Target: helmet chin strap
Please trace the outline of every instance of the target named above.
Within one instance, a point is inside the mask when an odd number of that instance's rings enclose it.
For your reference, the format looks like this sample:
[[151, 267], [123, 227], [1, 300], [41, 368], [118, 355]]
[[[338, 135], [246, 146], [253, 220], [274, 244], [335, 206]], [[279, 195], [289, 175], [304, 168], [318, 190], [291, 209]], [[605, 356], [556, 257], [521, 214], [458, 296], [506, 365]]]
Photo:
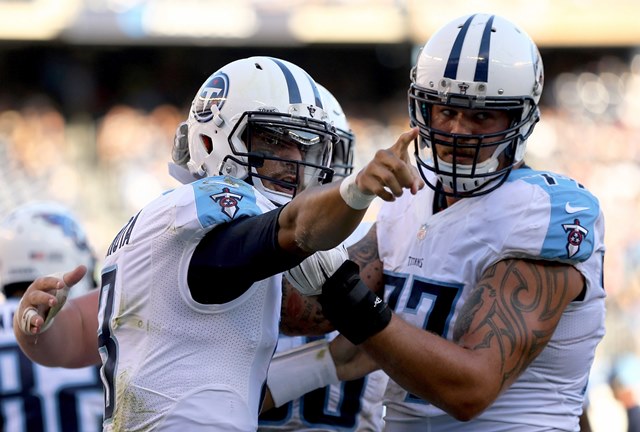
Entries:
[[[470, 177], [473, 171], [473, 165], [456, 164], [455, 190], [459, 192], [467, 192], [479, 188], [497, 177], [488, 175], [496, 171], [500, 165], [500, 157], [504, 152], [509, 150], [511, 142], [500, 144], [488, 159], [475, 165], [475, 177]], [[445, 187], [454, 190], [453, 164], [446, 162], [439, 157], [437, 157], [438, 164], [437, 175], [439, 179]]]
[[252, 175], [252, 182], [255, 188], [259, 191], [268, 199], [277, 206], [281, 206], [286, 204], [293, 199], [291, 195], [283, 192], [279, 192], [266, 187], [260, 178]]
[[[455, 190], [464, 192], [476, 189], [493, 179], [493, 176], [472, 177], [468, 177], [472, 172], [472, 165], [464, 165], [456, 164]], [[438, 168], [437, 175], [441, 183], [447, 188], [454, 190], [454, 176], [446, 173], [453, 173], [453, 164], [444, 161], [438, 157]], [[496, 171], [499, 164], [498, 159], [493, 157], [485, 161], [476, 165], [476, 174], [488, 174]], [[461, 174], [467, 177], [460, 177]]]

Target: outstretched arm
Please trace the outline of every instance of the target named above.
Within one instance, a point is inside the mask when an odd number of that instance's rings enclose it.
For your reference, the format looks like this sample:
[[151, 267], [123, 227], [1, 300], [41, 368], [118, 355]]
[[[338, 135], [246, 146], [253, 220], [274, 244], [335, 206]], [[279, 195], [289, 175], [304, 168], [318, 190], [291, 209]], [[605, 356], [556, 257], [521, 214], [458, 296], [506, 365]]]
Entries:
[[80, 266], [60, 277], [44, 276], [33, 282], [26, 291], [14, 316], [13, 330], [18, 343], [26, 355], [32, 360], [43, 365], [74, 368], [100, 363], [97, 341], [99, 290], [94, 290], [82, 296], [69, 299], [55, 317], [55, 324], [42, 333], [42, 328], [49, 313], [55, 306], [61, 306], [55, 295], [56, 290], [64, 288], [64, 284], [72, 289], [73, 285], [82, 279], [86, 271], [85, 266]]
[[[353, 231], [364, 215], [367, 209], [357, 210], [347, 205], [339, 191], [339, 184], [334, 183], [304, 191], [283, 209], [278, 221], [280, 225], [278, 237], [281, 246], [289, 250], [302, 249], [302, 254], [310, 250], [326, 250], [341, 242]], [[417, 131], [413, 129], [401, 135], [396, 143], [389, 149], [378, 151], [373, 160], [357, 174], [356, 185], [361, 192], [390, 201], [401, 195], [406, 187], [414, 194], [425, 185], [410, 160], [407, 149], [416, 136]], [[280, 325], [281, 332], [288, 335], [317, 335], [326, 333], [334, 329], [324, 316], [316, 296], [303, 296], [283, 277], [282, 319]], [[375, 224], [363, 238], [349, 249], [349, 257], [360, 265], [362, 278], [373, 291], [382, 293], [382, 264], [378, 257]]]
[[[417, 136], [417, 129], [412, 129], [400, 136], [397, 142], [388, 149], [378, 151], [373, 159], [354, 177], [348, 177], [341, 182], [310, 188], [297, 195], [280, 213], [279, 222], [278, 242], [282, 248], [305, 256], [317, 250], [326, 250], [336, 246], [345, 239], [359, 224], [366, 211], [366, 206], [359, 209], [355, 208], [368, 197], [378, 196], [387, 201], [393, 201], [408, 188], [413, 195], [425, 185], [409, 157], [408, 147]], [[351, 201], [351, 207], [345, 200]]]
[[[460, 310], [454, 329], [454, 342], [407, 323], [394, 314], [384, 328], [376, 333], [365, 334], [361, 331], [355, 334], [363, 340], [361, 346], [382, 368], [391, 378], [408, 391], [441, 408], [459, 420], [469, 420], [483, 411], [521, 374], [546, 346], [552, 336], [566, 306], [579, 295], [584, 285], [583, 277], [573, 266], [558, 263], [512, 259], [499, 262], [487, 270]], [[353, 310], [349, 317], [332, 321], [342, 333], [354, 327], [349, 320], [356, 321]], [[338, 296], [327, 300], [328, 304], [321, 298], [326, 314], [331, 317], [329, 309], [333, 303], [343, 304], [347, 300]], [[328, 292], [325, 285], [323, 296]], [[373, 309], [365, 304], [364, 309]]]
[[[335, 330], [334, 326], [328, 321], [322, 312], [322, 307], [318, 300], [318, 295], [304, 295], [288, 281], [289, 273], [295, 269], [286, 272], [283, 281], [282, 314], [280, 324], [280, 331], [284, 334], [292, 336], [301, 335], [322, 335]], [[384, 288], [381, 262], [378, 255], [377, 244], [376, 227], [374, 223], [365, 236], [348, 248], [348, 258], [360, 265], [360, 277], [370, 289], [382, 297]], [[304, 267], [304, 262], [297, 267], [303, 267], [302, 273], [305, 280], [317, 289], [317, 294], [321, 293], [322, 284], [326, 281], [326, 274], [331, 275], [342, 262], [331, 265], [325, 264], [321, 275], [313, 276], [314, 270]], [[326, 252], [317, 252], [316, 255]]]
[[[401, 136], [391, 148], [377, 153], [374, 159], [359, 172], [338, 183], [310, 188], [302, 192], [284, 207], [253, 217], [238, 219], [214, 228], [199, 243], [192, 257], [189, 269], [189, 285], [193, 298], [202, 303], [224, 303], [236, 298], [248, 289], [255, 281], [291, 268], [317, 251], [329, 251], [348, 237], [363, 217], [370, 202], [377, 196], [387, 200], [393, 200], [407, 189], [414, 193], [424, 186], [419, 174], [409, 159], [407, 148], [416, 135], [416, 130], [411, 130]], [[291, 309], [295, 315], [303, 313], [309, 324], [316, 325], [315, 311], [317, 307], [293, 293], [285, 286], [285, 311]], [[228, 289], [211, 291], [210, 280], [225, 281], [229, 276]], [[285, 333], [308, 332], [303, 327], [284, 322]], [[325, 325], [323, 330], [313, 330], [314, 335], [331, 329]], [[242, 270], [251, 267], [251, 273]]]
[[[282, 209], [278, 216], [277, 241], [282, 249], [303, 258], [318, 250], [326, 250], [336, 246], [352, 232], [365, 214], [367, 206], [360, 206], [377, 195], [390, 202], [403, 193], [403, 189], [408, 189], [415, 194], [424, 184], [409, 158], [407, 148], [417, 135], [417, 129], [413, 129], [401, 136], [391, 148], [377, 152], [375, 158], [351, 180], [350, 186], [340, 191], [340, 184], [331, 184], [309, 189], [303, 192]], [[30, 286], [16, 315], [17, 325], [15, 329], [20, 345], [28, 356], [41, 364], [68, 367], [77, 367], [100, 362], [97, 344], [97, 317], [100, 293], [96, 291], [72, 300], [57, 316], [56, 323], [43, 336], [40, 332], [49, 309], [57, 304], [53, 291], [62, 287], [59, 279], [46, 277], [39, 279]], [[69, 286], [78, 282], [86, 269], [78, 268], [64, 275], [64, 282]], [[27, 315], [25, 333], [20, 330], [19, 324], [27, 310], [32, 310], [37, 309], [38, 313]], [[69, 340], [77, 340], [72, 349], [61, 349], [67, 345], [60, 342]]]

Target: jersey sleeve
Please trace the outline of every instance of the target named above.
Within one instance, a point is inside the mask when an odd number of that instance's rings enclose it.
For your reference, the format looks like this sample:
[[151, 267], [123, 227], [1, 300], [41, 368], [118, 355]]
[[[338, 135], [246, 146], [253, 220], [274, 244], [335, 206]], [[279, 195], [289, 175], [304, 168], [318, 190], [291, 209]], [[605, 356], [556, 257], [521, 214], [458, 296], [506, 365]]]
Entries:
[[[278, 227], [278, 217], [283, 207], [266, 211], [269, 206], [263, 202], [253, 187], [244, 182], [224, 176], [203, 179], [189, 184], [193, 189], [193, 205], [185, 208], [191, 210], [183, 217], [192, 224], [197, 220], [196, 236], [192, 238], [197, 244], [189, 263], [188, 282], [193, 298], [202, 303], [225, 303], [238, 297], [257, 281], [281, 272], [298, 264], [304, 258], [284, 251], [280, 246], [277, 239]], [[210, 280], [217, 280], [217, 287], [226, 286], [224, 290], [211, 288]], [[176, 218], [177, 226], [182, 219], [179, 209]], [[193, 213], [195, 207], [195, 218]]]
[[226, 176], [216, 176], [199, 180], [190, 184], [193, 190], [197, 218], [200, 224], [205, 230], [219, 224], [246, 217], [258, 215], [262, 213], [258, 205], [255, 190], [248, 184], [243, 181]]
[[[521, 210], [513, 215], [511, 231], [504, 241], [505, 250], [518, 256], [564, 262], [573, 264], [586, 261], [599, 246], [602, 241], [599, 221], [602, 215], [598, 200], [580, 184], [569, 178], [552, 173], [523, 170], [522, 174], [533, 173], [529, 176], [523, 175], [520, 179], [523, 183], [516, 193], [511, 194], [512, 203], [509, 207]], [[518, 184], [513, 182], [514, 187]]]

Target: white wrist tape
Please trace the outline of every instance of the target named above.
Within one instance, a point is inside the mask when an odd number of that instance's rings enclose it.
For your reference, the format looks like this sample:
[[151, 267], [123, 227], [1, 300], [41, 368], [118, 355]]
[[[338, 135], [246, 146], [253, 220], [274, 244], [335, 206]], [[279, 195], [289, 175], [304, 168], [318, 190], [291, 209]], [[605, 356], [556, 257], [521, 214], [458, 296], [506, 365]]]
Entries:
[[368, 208], [371, 202], [376, 198], [376, 194], [367, 194], [360, 191], [355, 182], [357, 173], [353, 173], [342, 180], [339, 190], [342, 198], [348, 206], [356, 210], [362, 210]]
[[[43, 333], [49, 329], [53, 323], [55, 317], [65, 304], [68, 297], [69, 289], [70, 289], [63, 280], [63, 287], [55, 291], [55, 296], [57, 300], [57, 304], [49, 309], [43, 325], [40, 330], [39, 334]], [[53, 276], [62, 278], [62, 274], [57, 274]]]
[[[46, 311], [46, 316], [44, 316], [44, 322], [39, 331], [38, 334], [42, 334], [50, 328], [53, 323], [55, 317], [65, 304], [68, 296], [69, 288], [64, 282], [63, 277], [63, 273], [59, 272], [48, 276], [59, 278], [63, 281], [63, 287], [57, 290], [52, 294], [56, 296], [57, 304]], [[24, 309], [23, 314], [19, 321], [20, 329], [26, 334], [30, 336], [35, 336], [32, 332], [32, 327], [31, 319], [35, 316], [39, 315], [38, 308], [31, 306]], [[24, 295], [20, 302], [21, 306], [24, 299]]]
[[19, 321], [19, 327], [23, 333], [29, 336], [33, 336], [31, 329], [32, 328], [31, 321], [33, 317], [38, 315], [37, 309], [33, 307], [27, 307], [23, 312], [23, 314]]
[[276, 354], [272, 360], [268, 372], [267, 383], [275, 405], [279, 407], [290, 401], [296, 399], [313, 390], [339, 383], [335, 366], [329, 350], [329, 343], [325, 340], [318, 340], [284, 352]]

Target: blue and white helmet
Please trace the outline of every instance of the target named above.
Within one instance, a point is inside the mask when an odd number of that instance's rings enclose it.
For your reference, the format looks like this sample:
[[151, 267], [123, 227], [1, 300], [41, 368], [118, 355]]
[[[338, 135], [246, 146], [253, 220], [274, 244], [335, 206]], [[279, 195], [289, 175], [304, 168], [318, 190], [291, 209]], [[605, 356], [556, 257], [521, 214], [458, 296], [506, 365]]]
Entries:
[[355, 136], [352, 131], [346, 116], [340, 104], [336, 98], [330, 91], [320, 84], [318, 84], [322, 97], [325, 108], [330, 120], [334, 126], [341, 141], [333, 147], [332, 162], [331, 166], [334, 171], [334, 181], [352, 174], [354, 167], [354, 156]]
[[[484, 194], [500, 186], [506, 179], [512, 167], [524, 159], [527, 140], [539, 118], [538, 105], [543, 87], [543, 64], [537, 47], [525, 32], [509, 21], [497, 15], [474, 14], [458, 18], [445, 25], [434, 34], [422, 49], [416, 64], [411, 73], [412, 82], [409, 93], [409, 108], [412, 125], [419, 127], [420, 135], [416, 148], [418, 167], [430, 186], [453, 196], [467, 196]], [[441, 105], [465, 108], [504, 110], [510, 114], [511, 124], [508, 129], [489, 135], [452, 134], [434, 130], [431, 126], [430, 117], [432, 105]], [[486, 138], [492, 138], [491, 146], [497, 146], [492, 156], [487, 160], [465, 165], [455, 163], [456, 149], [479, 149], [488, 145]], [[448, 163], [435, 156], [434, 146], [453, 147], [454, 162]], [[434, 172], [441, 184], [434, 184], [426, 179], [423, 169]]]
[[84, 230], [75, 215], [63, 205], [55, 202], [39, 201], [22, 205], [11, 212], [0, 222], [0, 283], [3, 293], [11, 295], [9, 288], [14, 284], [28, 284], [41, 276], [68, 271], [79, 265], [86, 265], [87, 273], [83, 279], [71, 289], [70, 296], [80, 295], [96, 287], [94, 276], [96, 261], [95, 255], [89, 244]]
[[[211, 75], [203, 84], [193, 100], [186, 128], [182, 133], [188, 140], [189, 156], [186, 166], [195, 178], [218, 175], [228, 175], [251, 182], [256, 188], [274, 203], [283, 204], [289, 201], [296, 192], [312, 185], [331, 181], [332, 173], [330, 166], [332, 149], [339, 139], [327, 116], [318, 85], [303, 69], [287, 61], [269, 57], [251, 57], [229, 63]], [[267, 160], [294, 167], [287, 176], [258, 172]], [[278, 157], [279, 147], [282, 143], [295, 144], [302, 155], [302, 160]], [[262, 138], [260, 150], [252, 147], [252, 139], [257, 133]], [[265, 184], [278, 184], [280, 188], [266, 187]], [[265, 142], [271, 147], [266, 149]]]

